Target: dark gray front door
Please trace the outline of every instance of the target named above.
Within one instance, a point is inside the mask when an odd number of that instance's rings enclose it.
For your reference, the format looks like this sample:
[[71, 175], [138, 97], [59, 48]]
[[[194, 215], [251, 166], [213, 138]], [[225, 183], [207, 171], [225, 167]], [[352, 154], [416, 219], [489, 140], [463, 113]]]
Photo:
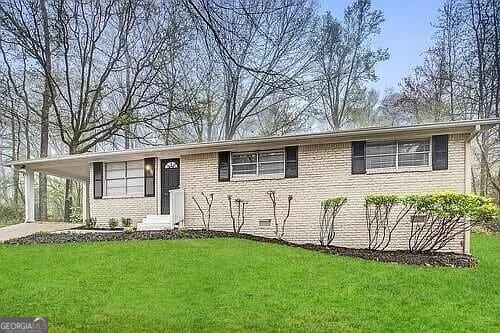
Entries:
[[180, 185], [180, 159], [168, 159], [164, 160], [161, 160], [161, 215], [170, 215], [170, 190], [174, 189], [178, 189]]

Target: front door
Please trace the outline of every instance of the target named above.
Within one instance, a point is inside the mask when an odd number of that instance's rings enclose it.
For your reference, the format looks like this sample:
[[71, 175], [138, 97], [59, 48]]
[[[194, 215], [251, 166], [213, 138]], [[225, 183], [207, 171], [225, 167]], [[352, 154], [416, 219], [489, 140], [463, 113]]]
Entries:
[[174, 189], [178, 189], [180, 185], [180, 159], [166, 159], [161, 161], [161, 215], [170, 215], [170, 190]]

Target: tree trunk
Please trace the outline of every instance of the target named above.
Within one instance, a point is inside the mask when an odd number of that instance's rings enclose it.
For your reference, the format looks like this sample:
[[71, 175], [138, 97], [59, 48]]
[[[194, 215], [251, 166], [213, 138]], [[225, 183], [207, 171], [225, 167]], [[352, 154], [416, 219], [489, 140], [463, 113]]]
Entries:
[[[46, 0], [40, 0], [40, 7], [43, 29], [44, 46], [45, 68], [45, 77], [43, 97], [41, 112], [40, 145], [40, 158], [47, 157], [48, 153], [49, 127], [49, 111], [51, 102], [51, 92], [50, 88], [51, 72], [51, 54], [48, 15], [46, 5]], [[47, 221], [47, 176], [43, 174], [39, 174], [39, 219], [43, 221]]]
[[[12, 151], [12, 160], [18, 160], [17, 147], [16, 127], [16, 123], [14, 117], [14, 115], [12, 115], [11, 120], [11, 129]], [[14, 170], [13, 177], [13, 201], [15, 206], [17, 207], [19, 202], [19, 191], [18, 193], [19, 185], [19, 172], [16, 170]]]

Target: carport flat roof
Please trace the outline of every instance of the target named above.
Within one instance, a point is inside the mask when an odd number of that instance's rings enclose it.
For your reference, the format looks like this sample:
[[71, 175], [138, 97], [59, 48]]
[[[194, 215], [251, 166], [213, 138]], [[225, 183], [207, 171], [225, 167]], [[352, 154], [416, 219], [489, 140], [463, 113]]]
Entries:
[[159, 156], [176, 157], [183, 155], [231, 150], [261, 149], [278, 145], [303, 145], [319, 143], [326, 143], [368, 140], [380, 140], [393, 139], [399, 136], [427, 136], [437, 134], [460, 134], [473, 133], [479, 130], [493, 127], [500, 124], [500, 118], [491, 119], [460, 121], [393, 127], [375, 127], [343, 130], [327, 132], [269, 137], [260, 137], [236, 140], [230, 140], [162, 146], [106, 152], [95, 152], [71, 155], [54, 156], [41, 159], [24, 160], [8, 162], [2, 165], [14, 167], [18, 169], [28, 168], [34, 171], [41, 172], [55, 176], [83, 180], [88, 180], [91, 162], [100, 161], [115, 161], [137, 159]]

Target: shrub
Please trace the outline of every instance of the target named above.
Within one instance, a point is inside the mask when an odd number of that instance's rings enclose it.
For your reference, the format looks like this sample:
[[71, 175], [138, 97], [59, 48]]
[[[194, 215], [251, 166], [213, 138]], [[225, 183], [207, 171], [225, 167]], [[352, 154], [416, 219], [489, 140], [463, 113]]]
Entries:
[[[244, 200], [239, 198], [234, 199], [233, 200], [231, 195], [228, 195], [228, 200], [230, 216], [231, 220], [232, 220], [233, 232], [239, 234], [245, 222], [245, 208], [248, 203], [248, 202]], [[237, 207], [237, 216], [236, 219], [233, 213], [233, 202], [236, 203]]]
[[291, 207], [291, 203], [293, 199], [293, 195], [288, 195], [287, 200], [288, 200], [287, 209], [287, 213], [285, 217], [284, 217], [282, 221], [279, 221], [277, 217], [277, 211], [276, 206], [277, 208], [276, 192], [273, 190], [269, 190], [271, 191], [267, 191], [267, 193], [272, 203], [273, 211], [273, 218], [275, 226], [275, 237], [280, 240], [283, 239], [285, 232], [285, 225], [290, 215]]
[[202, 220], [203, 225], [205, 230], [210, 230], [211, 212], [212, 205], [213, 203], [214, 195], [215, 194], [211, 193], [207, 196], [204, 192], [201, 192], [201, 194], [204, 198], [206, 202], [206, 211], [203, 209], [198, 201], [195, 197], [196, 196], [192, 196], [192, 198], [201, 214]]
[[[396, 228], [413, 207], [412, 201], [408, 200], [409, 197], [399, 197], [395, 195], [370, 195], [365, 198], [365, 206], [366, 224], [368, 232], [368, 248], [374, 250], [384, 250], [390, 245], [393, 233]], [[397, 217], [393, 220], [391, 217], [391, 212], [398, 203], [401, 207]]]
[[123, 233], [128, 234], [134, 233], [132, 232], [134, 231], [133, 227], [129, 226], [123, 228]]
[[123, 217], [121, 219], [121, 223], [123, 227], [130, 227], [132, 223], [132, 219], [131, 218], [127, 218]]
[[0, 204], [0, 226], [18, 223], [23, 221], [24, 215], [24, 210], [22, 205], [18, 205], [6, 203], [7, 204]]
[[334, 197], [321, 201], [321, 212], [319, 221], [320, 225], [320, 234], [319, 241], [322, 246], [329, 246], [333, 240], [335, 236], [335, 220], [337, 215], [342, 207], [347, 201], [347, 197]]
[[478, 224], [493, 220], [498, 211], [490, 199], [476, 195], [451, 192], [437, 192], [429, 194], [417, 196], [413, 196], [407, 199], [415, 208], [411, 220], [411, 230], [410, 237], [408, 242], [409, 250], [413, 252], [429, 252], [441, 250], [445, 247], [458, 235]]
[[96, 226], [97, 221], [96, 218], [90, 217], [92, 218], [87, 218], [85, 221], [85, 225], [86, 229], [94, 229]]
[[115, 229], [118, 225], [118, 220], [114, 218], [110, 218], [108, 221], [108, 225], [110, 228], [111, 229]]
[[71, 206], [73, 207], [70, 207], [71, 212], [70, 213], [70, 222], [73, 223], [81, 223], [83, 220], [81, 213], [81, 208], [76, 206]]

